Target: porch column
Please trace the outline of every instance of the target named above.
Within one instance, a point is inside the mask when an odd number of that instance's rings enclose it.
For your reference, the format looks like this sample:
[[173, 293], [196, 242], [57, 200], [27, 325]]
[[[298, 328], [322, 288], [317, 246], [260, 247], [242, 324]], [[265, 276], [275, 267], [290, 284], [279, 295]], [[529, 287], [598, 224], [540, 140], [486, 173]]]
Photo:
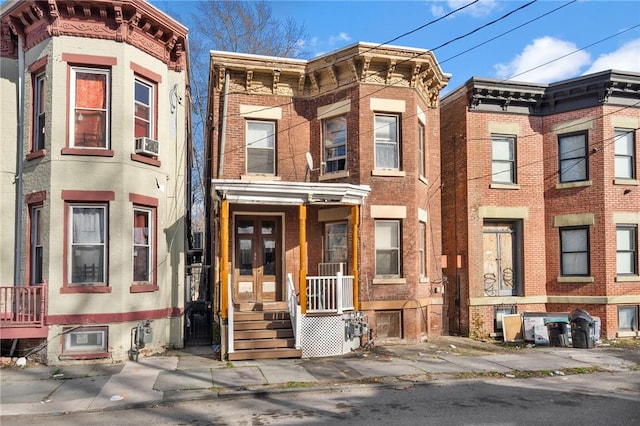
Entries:
[[358, 268], [358, 251], [359, 241], [358, 237], [359, 221], [359, 206], [354, 204], [351, 208], [352, 238], [352, 257], [351, 274], [354, 278], [353, 287], [353, 305], [355, 310], [359, 311], [359, 291]]
[[306, 228], [306, 221], [307, 213], [305, 204], [301, 204], [299, 207], [299, 236], [300, 254], [299, 285], [299, 295], [302, 314], [306, 314], [307, 302], [307, 290], [306, 286], [307, 266], [307, 251]]
[[228, 280], [229, 274], [229, 270], [228, 266], [229, 260], [229, 209], [228, 200], [224, 199], [221, 203], [220, 220], [220, 260], [221, 264], [220, 271], [220, 294], [221, 318], [228, 318], [228, 290], [229, 284]]

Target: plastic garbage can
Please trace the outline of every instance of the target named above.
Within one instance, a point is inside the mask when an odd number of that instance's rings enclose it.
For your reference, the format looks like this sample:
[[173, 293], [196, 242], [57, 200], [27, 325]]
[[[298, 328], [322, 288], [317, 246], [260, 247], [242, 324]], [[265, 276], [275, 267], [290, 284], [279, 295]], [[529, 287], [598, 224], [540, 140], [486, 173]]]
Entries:
[[577, 348], [590, 349], [595, 347], [595, 322], [593, 321], [578, 320], [571, 323], [572, 347]]
[[548, 330], [549, 338], [549, 345], [556, 347], [568, 347], [568, 342], [567, 323], [559, 322], [550, 322], [546, 324]]

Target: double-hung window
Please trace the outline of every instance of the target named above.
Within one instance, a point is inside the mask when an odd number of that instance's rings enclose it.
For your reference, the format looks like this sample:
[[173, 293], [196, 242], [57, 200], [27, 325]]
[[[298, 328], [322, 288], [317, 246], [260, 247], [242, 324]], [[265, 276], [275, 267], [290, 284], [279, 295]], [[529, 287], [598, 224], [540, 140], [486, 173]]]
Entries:
[[375, 268], [377, 277], [388, 278], [400, 277], [400, 220], [375, 220], [375, 248], [376, 252], [375, 259]]
[[418, 222], [418, 244], [419, 266], [419, 276], [422, 278], [426, 277], [426, 222]]
[[107, 243], [106, 239], [107, 231], [107, 204], [88, 204], [86, 205], [70, 205], [69, 223], [70, 234], [70, 248], [69, 265], [71, 273], [71, 284], [78, 285], [106, 285], [106, 273]]
[[45, 149], [45, 120], [46, 98], [46, 77], [44, 73], [36, 76], [34, 80], [33, 130], [33, 138], [32, 151], [35, 152]]
[[571, 182], [584, 181], [588, 180], [588, 163], [587, 134], [585, 132], [566, 135], [561, 135], [558, 137], [559, 145], [559, 177], [560, 182]]
[[134, 217], [133, 234], [133, 281], [149, 283], [153, 281], [153, 215], [153, 211], [149, 209], [138, 207], [134, 207], [133, 213]]
[[632, 130], [625, 130], [615, 129], [615, 177], [623, 179], [635, 179], [635, 145], [634, 141], [635, 137], [635, 132]]
[[492, 182], [510, 184], [516, 184], [516, 149], [515, 142], [516, 140], [514, 136], [496, 135], [491, 135], [492, 147]]
[[136, 77], [135, 81], [134, 98], [134, 118], [135, 122], [134, 126], [135, 138], [143, 137], [154, 138], [154, 85], [140, 78]]
[[71, 67], [70, 120], [70, 147], [81, 148], [101, 148], [108, 149], [110, 144], [109, 126], [110, 116], [110, 71], [106, 69], [101, 69], [78, 67]]
[[564, 276], [588, 276], [590, 272], [589, 259], [589, 230], [587, 226], [581, 226], [577, 227], [566, 227], [560, 228], [560, 247], [561, 257], [560, 274]]
[[425, 126], [420, 122], [417, 129], [418, 135], [418, 166], [419, 176], [426, 177], [426, 173], [425, 142]]
[[324, 150], [325, 172], [329, 173], [347, 170], [346, 169], [347, 146], [346, 131], [346, 116], [340, 116], [323, 120], [323, 134]]
[[618, 332], [637, 332], [639, 329], [639, 318], [638, 314], [639, 308], [637, 305], [619, 305], [618, 308]]
[[30, 267], [31, 271], [30, 276], [30, 284], [39, 284], [43, 282], [43, 263], [42, 220], [42, 205], [31, 206], [30, 218], [31, 222], [30, 245], [31, 249], [30, 256]]
[[375, 136], [375, 168], [380, 169], [399, 170], [400, 143], [399, 138], [399, 116], [386, 114], [375, 114], [374, 128]]
[[637, 226], [633, 225], [618, 225], [616, 228], [616, 271], [617, 275], [638, 275], [638, 233]]
[[246, 121], [246, 134], [247, 160], [246, 165], [248, 174], [256, 174], [275, 175], [275, 150], [276, 146], [275, 129], [275, 123], [268, 121]]

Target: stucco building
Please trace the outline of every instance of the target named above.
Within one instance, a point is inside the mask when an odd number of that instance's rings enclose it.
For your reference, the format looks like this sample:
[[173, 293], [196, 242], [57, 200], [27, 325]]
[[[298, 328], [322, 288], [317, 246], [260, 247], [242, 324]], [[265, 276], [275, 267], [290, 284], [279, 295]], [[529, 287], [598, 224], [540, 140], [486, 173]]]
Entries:
[[3, 346], [19, 340], [18, 349], [39, 346], [41, 357], [51, 364], [78, 359], [126, 359], [137, 326], [149, 319], [151, 325], [140, 330], [144, 351], [152, 352], [183, 343], [184, 278], [189, 100], [187, 94], [187, 29], [143, 0], [77, 2], [72, 0], [6, 2], [1, 10], [0, 92], [2, 154], [0, 188], [0, 284], [1, 335]]
[[637, 336], [640, 287], [638, 259], [638, 227], [640, 223], [640, 194], [638, 175], [640, 112], [640, 75], [631, 72], [607, 71], [546, 85], [473, 78], [443, 98], [441, 112], [443, 189], [442, 202], [443, 253], [447, 260], [446, 312], [448, 333], [481, 336], [500, 332], [500, 318], [504, 313], [567, 312], [580, 307], [601, 320], [601, 337]]

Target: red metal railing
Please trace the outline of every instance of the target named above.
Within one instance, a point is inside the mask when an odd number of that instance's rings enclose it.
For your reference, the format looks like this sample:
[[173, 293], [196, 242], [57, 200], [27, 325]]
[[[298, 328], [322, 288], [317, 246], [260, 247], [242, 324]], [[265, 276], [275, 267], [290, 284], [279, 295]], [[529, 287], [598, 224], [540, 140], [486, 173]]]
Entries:
[[0, 287], [0, 327], [25, 327], [44, 326], [46, 299], [46, 282], [40, 285]]

